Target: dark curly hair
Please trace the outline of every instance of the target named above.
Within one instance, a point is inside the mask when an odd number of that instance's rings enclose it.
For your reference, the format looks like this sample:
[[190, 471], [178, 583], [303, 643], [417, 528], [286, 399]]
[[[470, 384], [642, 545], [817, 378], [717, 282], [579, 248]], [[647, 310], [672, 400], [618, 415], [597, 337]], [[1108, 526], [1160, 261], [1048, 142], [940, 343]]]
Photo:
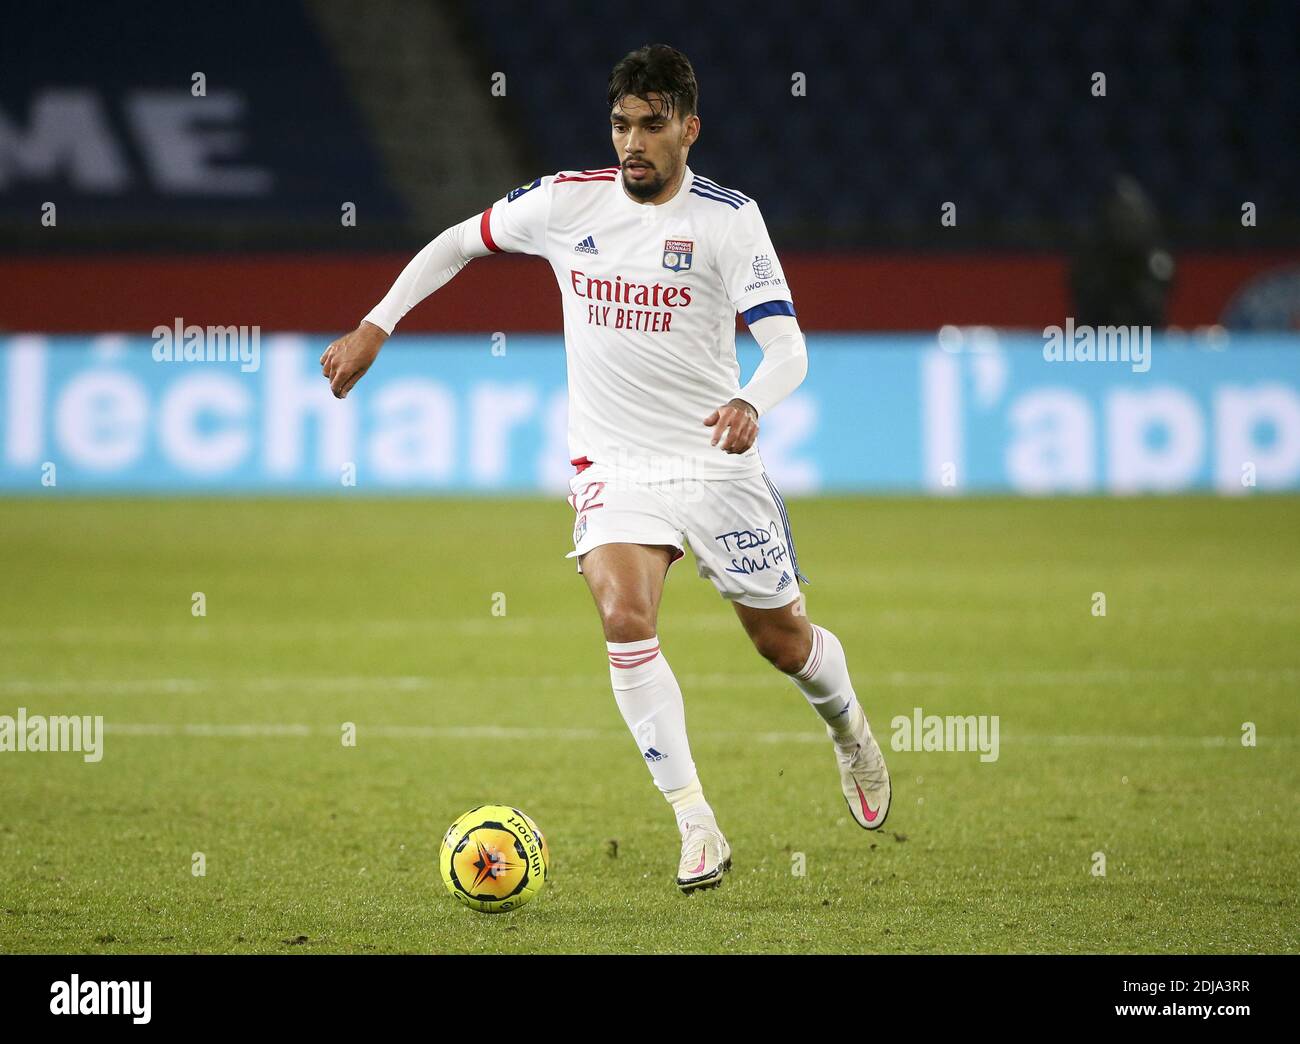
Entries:
[[[615, 65], [609, 79], [608, 105], [611, 111], [621, 98], [630, 95], [641, 98], [654, 106], [657, 114], [669, 119], [679, 110], [684, 117], [696, 114], [698, 110], [698, 86], [692, 65], [687, 57], [673, 47], [663, 44], [644, 45], [631, 52]], [[662, 102], [657, 105], [647, 97], [652, 93], [661, 96]]]

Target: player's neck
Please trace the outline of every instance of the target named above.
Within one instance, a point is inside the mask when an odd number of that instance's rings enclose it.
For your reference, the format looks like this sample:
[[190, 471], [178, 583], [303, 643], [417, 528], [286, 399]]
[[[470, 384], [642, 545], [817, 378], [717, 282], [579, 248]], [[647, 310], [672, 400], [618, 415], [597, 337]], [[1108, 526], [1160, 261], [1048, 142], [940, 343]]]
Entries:
[[674, 178], [670, 180], [656, 196], [648, 199], [641, 199], [628, 192], [620, 176], [620, 187], [626, 197], [635, 202], [644, 205], [662, 205], [671, 201], [683, 187], [687, 173], [687, 164], [682, 163]]

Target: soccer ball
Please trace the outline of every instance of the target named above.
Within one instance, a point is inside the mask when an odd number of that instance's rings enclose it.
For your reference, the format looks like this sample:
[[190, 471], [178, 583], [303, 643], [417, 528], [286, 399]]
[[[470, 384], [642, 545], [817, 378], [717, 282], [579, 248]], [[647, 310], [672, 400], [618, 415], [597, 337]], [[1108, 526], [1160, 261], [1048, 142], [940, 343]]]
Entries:
[[481, 805], [456, 818], [443, 837], [440, 855], [440, 869], [444, 883], [453, 896], [471, 908], [486, 913], [504, 912], [518, 908], [533, 899], [544, 885], [548, 874], [549, 850], [544, 836], [530, 817], [518, 809], [502, 805]]

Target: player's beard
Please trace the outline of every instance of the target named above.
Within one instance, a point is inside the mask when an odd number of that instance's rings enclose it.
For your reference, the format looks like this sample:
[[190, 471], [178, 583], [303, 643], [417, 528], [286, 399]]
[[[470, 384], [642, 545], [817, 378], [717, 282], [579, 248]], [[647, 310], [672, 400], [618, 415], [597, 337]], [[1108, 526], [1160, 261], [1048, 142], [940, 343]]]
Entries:
[[[660, 171], [658, 167], [651, 166], [650, 171], [650, 176], [638, 182], [630, 181], [624, 168], [622, 172], [623, 185], [628, 194], [639, 199], [648, 199], [654, 197], [662, 191], [669, 177]], [[641, 163], [647, 163], [643, 159]]]

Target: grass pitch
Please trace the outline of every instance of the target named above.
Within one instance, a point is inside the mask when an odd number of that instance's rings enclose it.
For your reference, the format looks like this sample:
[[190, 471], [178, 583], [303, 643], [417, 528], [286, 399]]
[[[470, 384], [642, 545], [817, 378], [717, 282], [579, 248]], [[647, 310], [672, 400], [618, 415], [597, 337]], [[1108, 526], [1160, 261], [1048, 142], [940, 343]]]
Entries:
[[[658, 631], [685, 693], [694, 757], [736, 862], [722, 889], [685, 898], [674, 889], [678, 834], [610, 694], [604, 643], [587, 589], [567, 559], [572, 512], [560, 497], [544, 500], [30, 500], [0, 504], [0, 714], [103, 714], [108, 728], [102, 762], [87, 765], [77, 753], [0, 753], [0, 950], [8, 952], [1294, 952], [1300, 949], [1300, 501], [1295, 498], [1083, 500], [794, 500], [791, 511], [811, 617], [842, 637], [859, 695], [886, 750], [896, 793], [886, 829], [868, 834], [850, 822], [823, 727], [797, 690], [753, 652], [731, 610], [686, 559], [671, 568]], [[437, 845], [448, 823], [482, 802], [514, 803], [537, 819], [552, 846], [552, 879], [535, 903], [509, 915], [483, 916], [456, 905], [436, 877]], [[891, 718], [923, 713], [999, 716], [1000, 755], [890, 750]], [[342, 745], [342, 723], [356, 723], [357, 746]], [[191, 614], [196, 591], [206, 598], [206, 617]]]

